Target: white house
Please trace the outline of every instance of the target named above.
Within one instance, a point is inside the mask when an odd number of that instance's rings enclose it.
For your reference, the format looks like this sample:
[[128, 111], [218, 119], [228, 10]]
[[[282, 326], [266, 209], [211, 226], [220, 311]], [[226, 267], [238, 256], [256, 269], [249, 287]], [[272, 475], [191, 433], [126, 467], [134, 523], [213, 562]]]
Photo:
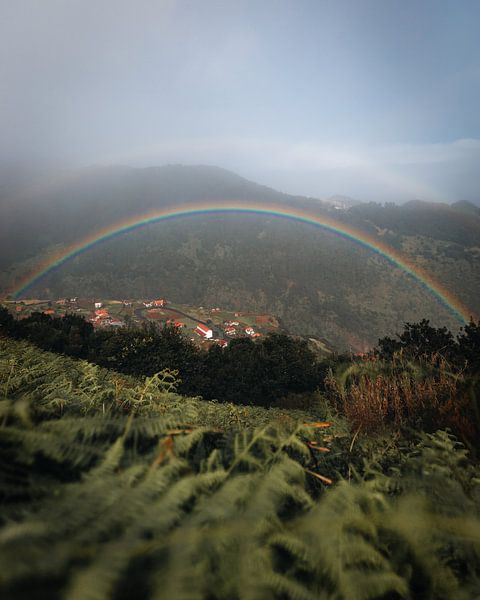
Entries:
[[199, 323], [196, 328], [195, 331], [197, 334], [206, 339], [211, 339], [213, 336], [213, 331], [207, 327]]

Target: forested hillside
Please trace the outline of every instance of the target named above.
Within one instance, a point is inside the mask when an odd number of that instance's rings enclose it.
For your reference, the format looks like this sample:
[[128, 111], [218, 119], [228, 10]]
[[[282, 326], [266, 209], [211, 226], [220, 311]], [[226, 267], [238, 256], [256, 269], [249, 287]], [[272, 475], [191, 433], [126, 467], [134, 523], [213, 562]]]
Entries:
[[[29, 291], [33, 295], [51, 298], [68, 295], [141, 298], [162, 296], [181, 303], [272, 313], [280, 317], [289, 332], [326, 338], [339, 349], [362, 350], [373, 345], [378, 337], [393, 333], [400, 322], [428, 318], [438, 326], [459, 327], [451, 313], [410, 277], [384, 259], [357, 244], [316, 228], [273, 217], [254, 215], [193, 216], [144, 228], [99, 245], [61, 267]], [[311, 199], [288, 196], [250, 182], [219, 168], [170, 166], [156, 169], [96, 169], [58, 180], [14, 201], [0, 224], [2, 236], [2, 288], [4, 293], [47, 256], [56, 255], [75, 240], [120, 220], [177, 203], [227, 200], [279, 203], [287, 208], [298, 207], [319, 215], [323, 214], [359, 229], [399, 251], [438, 280], [440, 284], [458, 296], [476, 314], [480, 292], [480, 217], [462, 205], [453, 207], [417, 202], [400, 207], [392, 205], [362, 204], [343, 210]]]

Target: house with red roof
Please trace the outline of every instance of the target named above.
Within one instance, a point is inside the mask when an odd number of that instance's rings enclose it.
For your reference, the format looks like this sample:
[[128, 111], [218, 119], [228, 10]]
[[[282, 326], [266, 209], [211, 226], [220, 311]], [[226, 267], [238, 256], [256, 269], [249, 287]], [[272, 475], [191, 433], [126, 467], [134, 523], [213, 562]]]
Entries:
[[205, 339], [211, 339], [213, 336], [213, 330], [204, 325], [199, 323], [195, 329], [195, 333], [196, 333], [200, 336]]

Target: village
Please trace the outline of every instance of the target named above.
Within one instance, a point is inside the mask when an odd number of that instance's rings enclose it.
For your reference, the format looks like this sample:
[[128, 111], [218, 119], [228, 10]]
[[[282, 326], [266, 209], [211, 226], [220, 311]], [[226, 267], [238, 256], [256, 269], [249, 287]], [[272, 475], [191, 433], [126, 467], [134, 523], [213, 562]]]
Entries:
[[36, 311], [47, 315], [61, 318], [68, 314], [81, 315], [97, 329], [110, 329], [128, 327], [138, 327], [145, 323], [154, 323], [161, 328], [166, 324], [175, 328], [197, 345], [206, 348], [216, 344], [224, 348], [233, 338], [246, 337], [256, 339], [273, 332], [281, 333], [280, 323], [274, 315], [230, 311], [217, 307], [209, 308], [201, 306], [197, 307], [169, 302], [165, 298], [128, 300], [92, 299], [73, 297], [54, 300], [24, 299], [20, 300], [2, 300], [2, 304], [18, 319], [26, 318]]

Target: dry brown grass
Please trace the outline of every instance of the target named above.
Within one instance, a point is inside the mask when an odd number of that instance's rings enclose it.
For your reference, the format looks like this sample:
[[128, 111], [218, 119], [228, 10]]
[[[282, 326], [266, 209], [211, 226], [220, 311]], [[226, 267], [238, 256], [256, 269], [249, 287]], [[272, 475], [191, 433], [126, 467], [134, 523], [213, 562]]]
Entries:
[[472, 400], [467, 391], [467, 385], [462, 373], [452, 374], [448, 364], [435, 357], [425, 364], [414, 369], [409, 365], [395, 364], [386, 369], [384, 363], [368, 361], [357, 363], [348, 378], [330, 377], [328, 383], [330, 394], [338, 410], [346, 416], [353, 428], [368, 432], [375, 432], [387, 426], [398, 428], [409, 426], [430, 430], [449, 428], [463, 439], [473, 441], [476, 435], [475, 417], [472, 413]]

